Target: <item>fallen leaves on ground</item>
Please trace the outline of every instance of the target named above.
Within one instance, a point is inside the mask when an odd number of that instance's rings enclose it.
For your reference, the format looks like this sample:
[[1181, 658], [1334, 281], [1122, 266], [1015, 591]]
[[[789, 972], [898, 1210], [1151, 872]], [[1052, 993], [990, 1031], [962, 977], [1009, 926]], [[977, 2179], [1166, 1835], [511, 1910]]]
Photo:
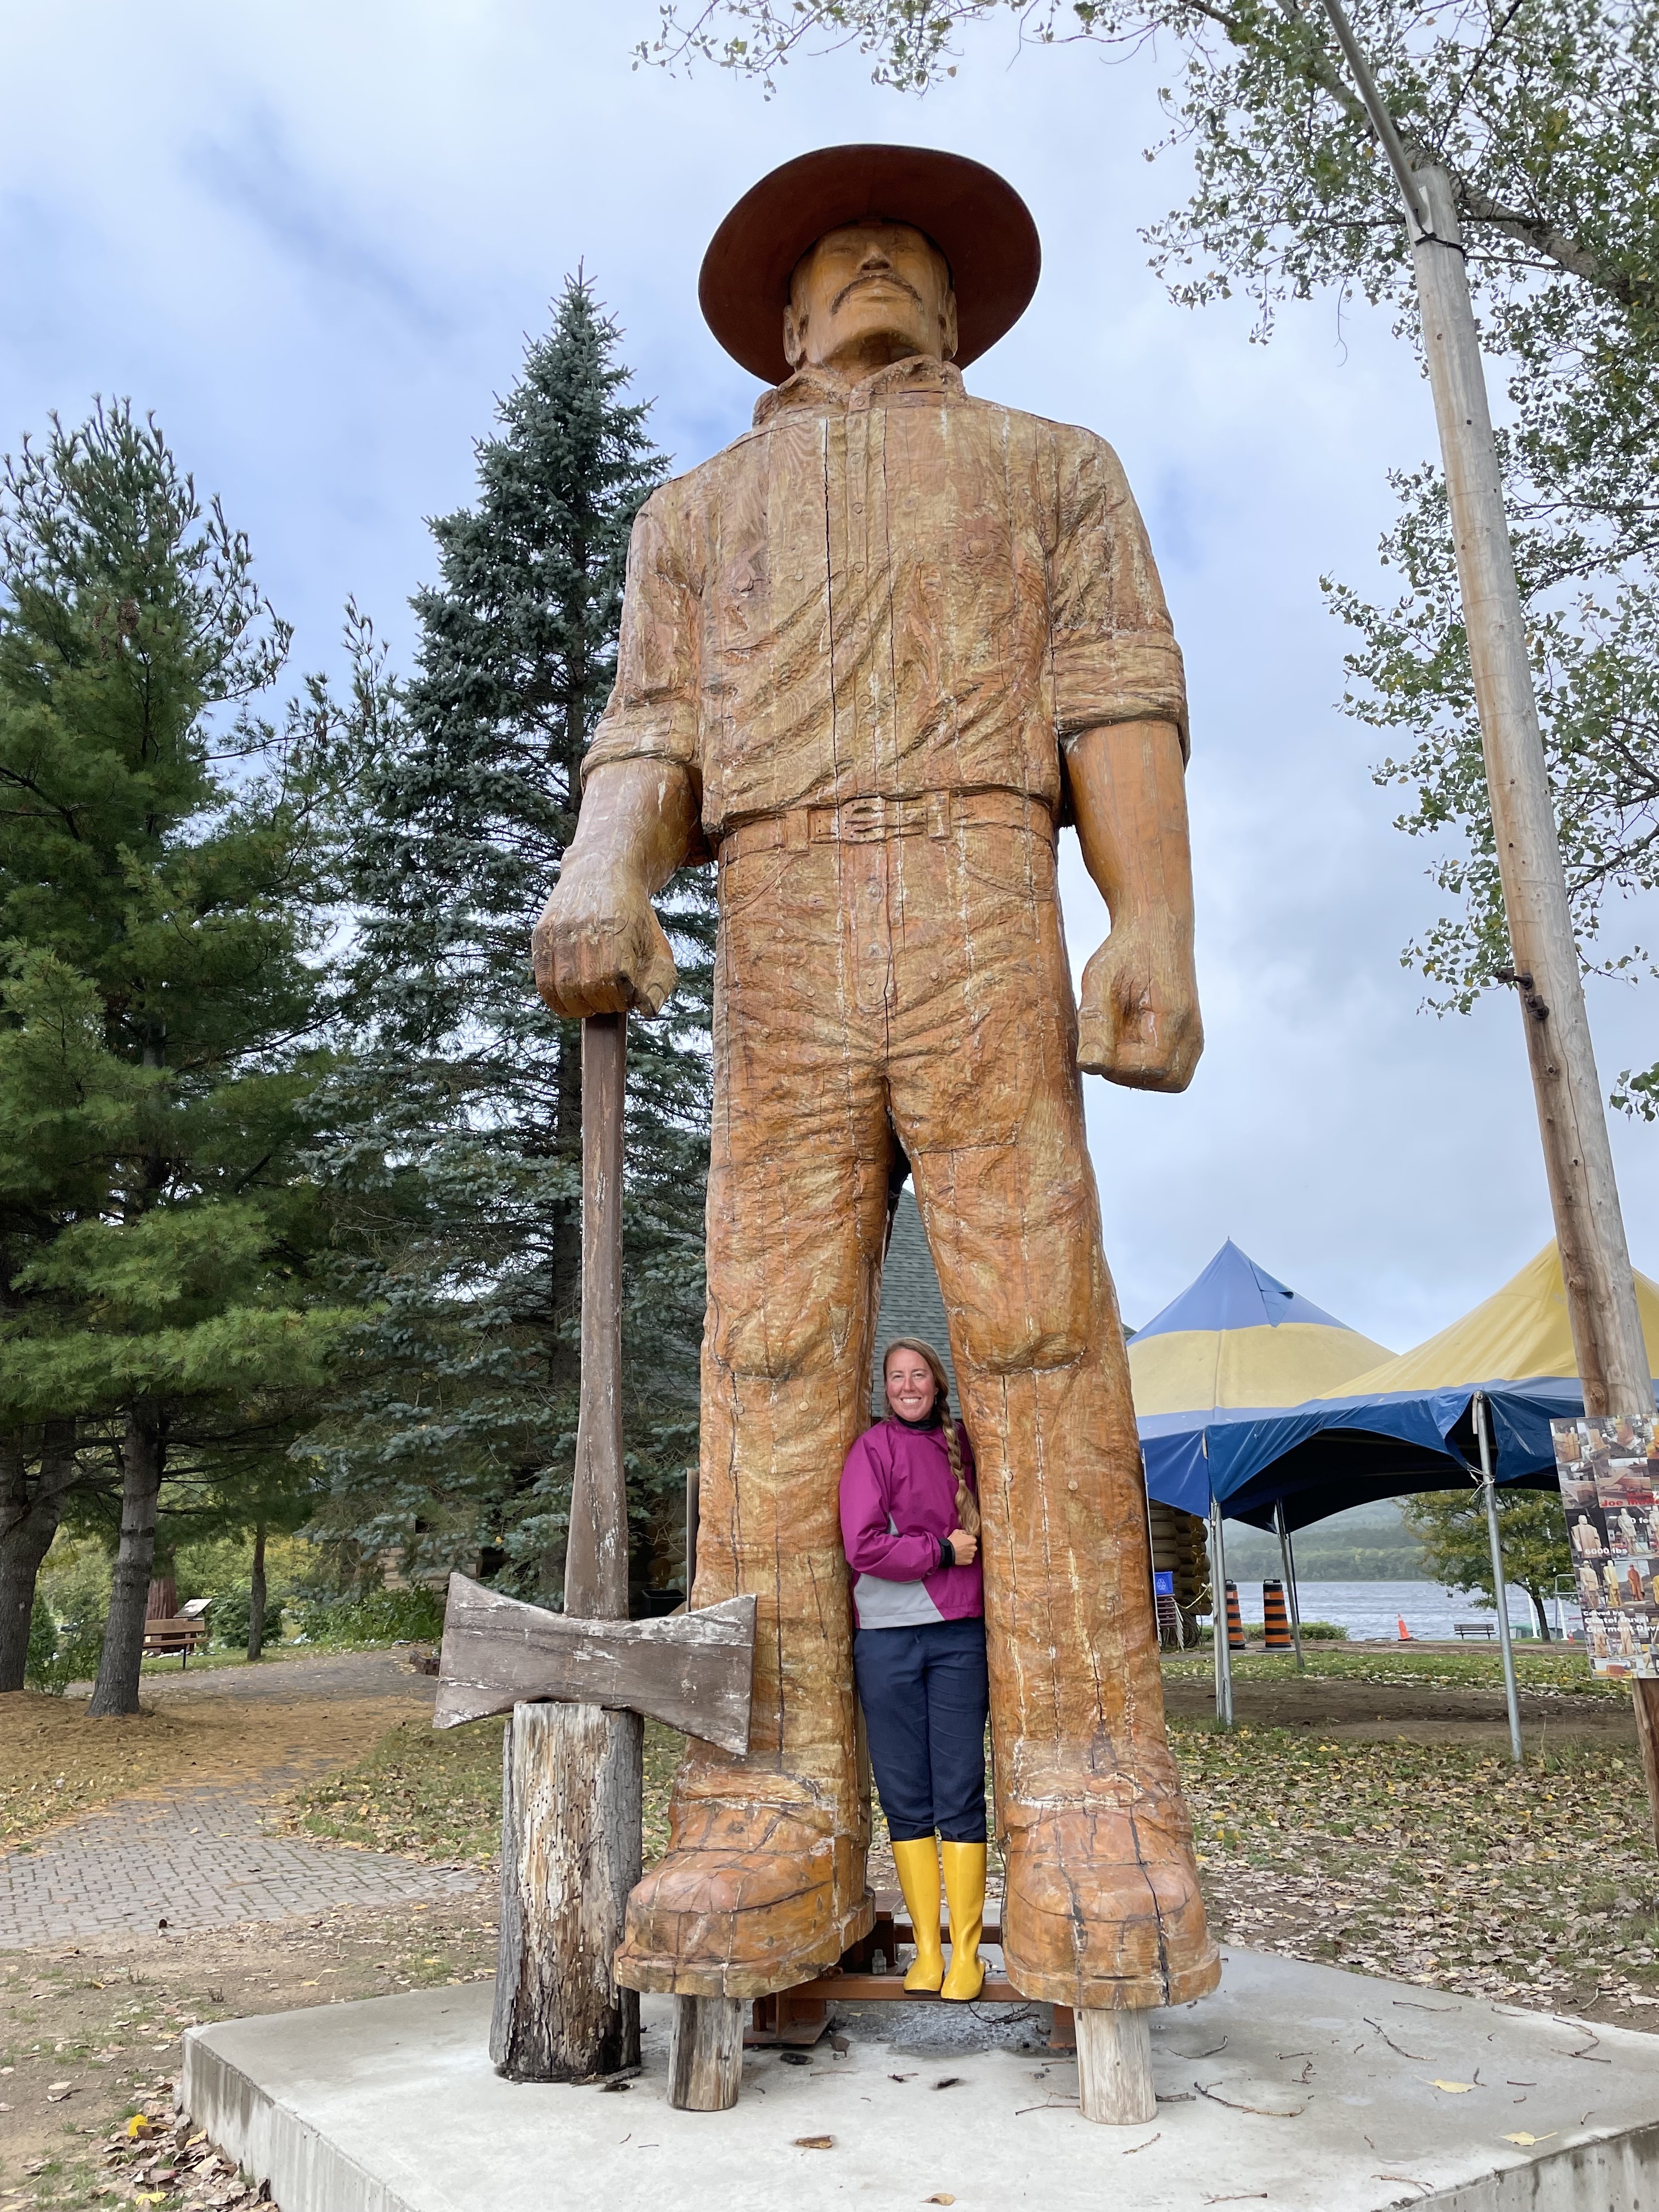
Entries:
[[231, 2160], [220, 2155], [188, 2117], [173, 2117], [170, 2082], [161, 2082], [135, 2116], [149, 2123], [137, 2137], [126, 2127], [109, 2137], [102, 2150], [105, 2186], [97, 2192], [101, 2199], [167, 2206], [171, 2212], [232, 2212], [270, 2202], [270, 2186], [249, 2185]]
[[1176, 1728], [1172, 1738], [1192, 1809], [1200, 1872], [1223, 1939], [1466, 1994], [1579, 2010], [1600, 1999], [1638, 2024], [1659, 1999], [1659, 1872], [1651, 1850], [1651, 1819], [1637, 1759], [1573, 1747], [1516, 1768], [1503, 1755], [1468, 1745], [1378, 1741], [1311, 1741], [1300, 1731]]
[[236, 1784], [292, 1769], [294, 1777], [362, 1755], [408, 1700], [409, 1692], [371, 1698], [278, 1700], [196, 1697], [120, 1718], [88, 1721], [82, 1702], [25, 1690], [0, 1695], [0, 1846], [9, 1848], [49, 1827], [119, 1799], [204, 1785]]
[[[440, 1731], [421, 1719], [398, 1724], [355, 1765], [295, 1794], [283, 1821], [289, 1832], [449, 1863], [486, 1863], [500, 1854], [503, 1720], [495, 1718]], [[684, 1739], [657, 1723], [647, 1723], [644, 1733], [644, 1856], [648, 1864], [667, 1849], [667, 1793]]]

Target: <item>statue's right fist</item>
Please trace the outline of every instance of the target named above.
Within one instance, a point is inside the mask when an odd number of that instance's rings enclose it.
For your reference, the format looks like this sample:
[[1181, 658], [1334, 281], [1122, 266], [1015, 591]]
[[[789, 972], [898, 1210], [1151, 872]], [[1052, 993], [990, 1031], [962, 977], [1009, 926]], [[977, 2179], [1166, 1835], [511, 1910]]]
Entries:
[[641, 878], [624, 867], [580, 863], [573, 858], [568, 861], [532, 935], [532, 953], [537, 982], [544, 1000], [553, 1012], [568, 1018], [635, 1010], [652, 1016], [659, 1012], [676, 986], [677, 972], [672, 951]]

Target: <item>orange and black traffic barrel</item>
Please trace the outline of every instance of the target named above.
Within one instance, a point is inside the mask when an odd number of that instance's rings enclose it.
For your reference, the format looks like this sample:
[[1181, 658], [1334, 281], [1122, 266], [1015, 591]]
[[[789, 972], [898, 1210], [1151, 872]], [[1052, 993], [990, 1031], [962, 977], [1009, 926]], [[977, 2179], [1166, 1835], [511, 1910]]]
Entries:
[[1283, 1583], [1277, 1578], [1263, 1583], [1265, 1648], [1270, 1651], [1289, 1651], [1294, 1648]]
[[1228, 1649], [1242, 1650], [1247, 1649], [1237, 1583], [1230, 1580], [1225, 1583]]

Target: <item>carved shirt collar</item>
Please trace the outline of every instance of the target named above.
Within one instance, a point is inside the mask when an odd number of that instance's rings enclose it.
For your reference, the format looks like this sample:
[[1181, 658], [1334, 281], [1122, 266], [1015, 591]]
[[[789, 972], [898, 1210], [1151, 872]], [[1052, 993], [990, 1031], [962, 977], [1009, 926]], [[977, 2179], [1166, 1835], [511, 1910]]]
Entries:
[[951, 399], [964, 397], [962, 374], [953, 365], [929, 356], [915, 355], [890, 364], [860, 380], [848, 380], [823, 368], [809, 368], [800, 370], [779, 386], [763, 393], [755, 404], [753, 427], [759, 428], [787, 410], [809, 409], [817, 411], [860, 411], [910, 392], [935, 393]]

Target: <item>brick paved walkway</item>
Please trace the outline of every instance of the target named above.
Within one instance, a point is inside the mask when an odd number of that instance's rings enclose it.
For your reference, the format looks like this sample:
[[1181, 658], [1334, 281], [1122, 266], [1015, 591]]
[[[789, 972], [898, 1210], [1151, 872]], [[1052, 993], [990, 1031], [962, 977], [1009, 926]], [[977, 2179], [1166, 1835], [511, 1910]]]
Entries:
[[470, 1893], [479, 1886], [477, 1872], [424, 1866], [397, 1856], [299, 1843], [269, 1832], [267, 1813], [274, 1790], [304, 1778], [298, 1769], [263, 1778], [256, 1787], [193, 1789], [161, 1800], [132, 1800], [74, 1823], [0, 1859], [0, 1951], [125, 1931], [154, 1935], [163, 1922], [169, 1931], [249, 1922], [273, 1922], [343, 1905], [380, 1905]]
[[[143, 1674], [140, 1694], [143, 1703], [172, 1705], [181, 1699], [252, 1698], [276, 1703], [304, 1702], [319, 1698], [359, 1698], [387, 1695], [424, 1698], [428, 1705], [435, 1698], [436, 1678], [414, 1673], [398, 1650], [385, 1649], [299, 1655], [266, 1661], [256, 1666], [192, 1667], [182, 1669], [171, 1662], [152, 1667]], [[90, 1685], [71, 1686], [70, 1696], [90, 1694]]]

